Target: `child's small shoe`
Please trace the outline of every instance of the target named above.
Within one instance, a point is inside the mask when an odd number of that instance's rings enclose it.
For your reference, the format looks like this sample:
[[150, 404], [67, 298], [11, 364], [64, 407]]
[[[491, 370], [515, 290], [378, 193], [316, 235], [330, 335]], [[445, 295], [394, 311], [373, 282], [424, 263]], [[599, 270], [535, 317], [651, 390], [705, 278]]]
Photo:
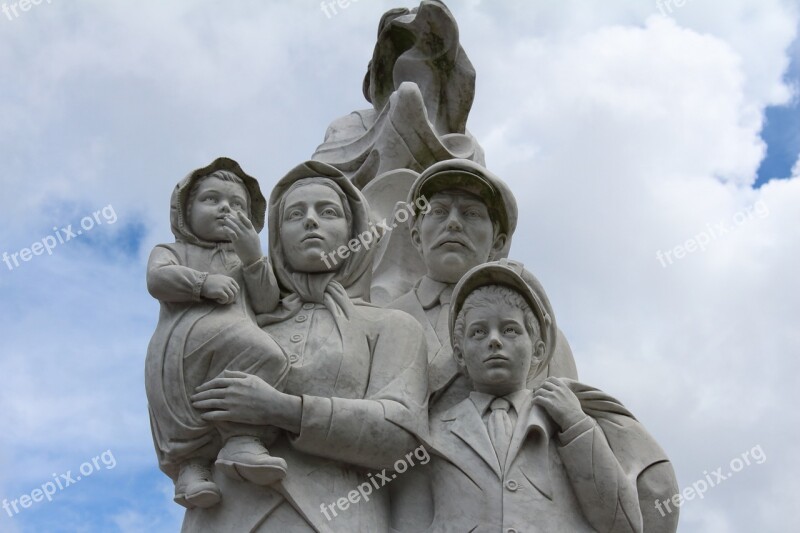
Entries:
[[211, 479], [211, 473], [209, 468], [201, 464], [189, 462], [181, 465], [179, 476], [175, 484], [175, 492], [174, 501], [179, 504], [189, 509], [197, 507], [202, 508], [208, 508], [218, 504], [221, 500], [221, 494], [216, 484]]
[[238, 436], [229, 438], [220, 451], [215, 465], [224, 473], [233, 479], [248, 481], [258, 485], [267, 486], [285, 478], [286, 474], [287, 464], [284, 459], [271, 456], [258, 438], [247, 436]]

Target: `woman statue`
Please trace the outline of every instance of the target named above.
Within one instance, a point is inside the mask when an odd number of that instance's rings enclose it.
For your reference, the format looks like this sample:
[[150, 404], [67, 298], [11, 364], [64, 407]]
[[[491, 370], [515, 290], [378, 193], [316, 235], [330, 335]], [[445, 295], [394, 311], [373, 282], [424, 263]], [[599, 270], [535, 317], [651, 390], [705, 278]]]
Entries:
[[[255, 376], [232, 371], [199, 387], [193, 402], [207, 420], [277, 427], [282, 434], [269, 450], [274, 456], [284, 458], [288, 464], [286, 479], [267, 488], [213, 474], [223, 494], [220, 506], [187, 511], [183, 531], [389, 531], [389, 488], [381, 489], [386, 479], [392, 479], [394, 465], [418, 446], [416, 436], [427, 431], [427, 354], [424, 335], [417, 321], [403, 312], [375, 307], [368, 303], [373, 250], [352, 244], [356, 237], [371, 230], [369, 208], [361, 192], [338, 170], [324, 163], [311, 161], [298, 166], [277, 183], [270, 197], [268, 225], [270, 255], [283, 296], [277, 310], [258, 316], [259, 323], [289, 355], [291, 369], [282, 393]], [[379, 486], [366, 497], [348, 498], [356, 489], [370, 483]], [[345, 498], [346, 506], [328, 505]]]

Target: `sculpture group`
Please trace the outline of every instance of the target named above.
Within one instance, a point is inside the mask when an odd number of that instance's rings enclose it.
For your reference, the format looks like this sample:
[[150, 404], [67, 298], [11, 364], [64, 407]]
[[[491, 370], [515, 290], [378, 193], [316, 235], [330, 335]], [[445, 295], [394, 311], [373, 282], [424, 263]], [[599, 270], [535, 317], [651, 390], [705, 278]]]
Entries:
[[[185, 507], [184, 532], [308, 532], [533, 531], [674, 532], [678, 513], [662, 516], [653, 504], [678, 492], [673, 469], [662, 449], [618, 400], [577, 380], [576, 362], [541, 283], [512, 256], [518, 206], [510, 188], [484, 166], [482, 149], [465, 128], [474, 93], [475, 72], [459, 42], [456, 22], [442, 1], [424, 0], [416, 10], [392, 9], [380, 20], [377, 44], [364, 81], [364, 94], [374, 107], [334, 121], [312, 159], [295, 167], [275, 184], [267, 201], [257, 181], [232, 159], [220, 158], [180, 180], [172, 195], [170, 217], [175, 242], [155, 247], [148, 262], [147, 289], [161, 304], [160, 318], [146, 357], [146, 385], [153, 436], [160, 467], [175, 483], [174, 501]], [[268, 229], [268, 254], [262, 252], [258, 232]]]

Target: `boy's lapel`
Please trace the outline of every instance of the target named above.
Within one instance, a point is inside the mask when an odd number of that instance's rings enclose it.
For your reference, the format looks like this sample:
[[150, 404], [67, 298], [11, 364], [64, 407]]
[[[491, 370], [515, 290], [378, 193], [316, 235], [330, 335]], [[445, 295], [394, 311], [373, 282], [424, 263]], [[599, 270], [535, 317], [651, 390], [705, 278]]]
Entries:
[[[554, 429], [553, 425], [542, 409], [533, 403], [533, 394], [530, 393], [519, 413], [514, 433], [512, 437], [505, 467], [507, 472], [519, 457], [520, 461], [519, 467], [528, 480], [544, 495], [550, 500], [552, 494], [550, 476], [549, 441]], [[526, 446], [525, 450], [521, 449]]]
[[466, 399], [448, 412], [448, 418], [455, 418], [449, 430], [465, 443], [485, 462], [498, 478], [502, 478], [499, 462], [484, 423], [471, 400]]

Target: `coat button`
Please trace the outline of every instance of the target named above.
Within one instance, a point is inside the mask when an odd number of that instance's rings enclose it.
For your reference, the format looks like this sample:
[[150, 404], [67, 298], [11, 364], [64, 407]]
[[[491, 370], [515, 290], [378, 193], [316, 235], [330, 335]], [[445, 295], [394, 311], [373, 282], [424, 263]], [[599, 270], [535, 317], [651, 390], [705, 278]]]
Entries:
[[308, 317], [306, 316], [308, 315], [299, 315], [295, 317], [295, 321], [301, 323], [306, 321]]
[[507, 480], [505, 484], [507, 489], [510, 491], [515, 492], [518, 488], [518, 483], [514, 480]]
[[303, 339], [303, 335], [299, 334], [295, 334], [290, 337], [290, 339], [291, 341], [296, 343], [302, 341]]
[[298, 362], [299, 361], [299, 357], [298, 354], [293, 353], [289, 355], [289, 362], [293, 364]]
[[304, 303], [301, 309], [308, 310], [314, 309], [315, 305], [316, 304], [310, 303]]

